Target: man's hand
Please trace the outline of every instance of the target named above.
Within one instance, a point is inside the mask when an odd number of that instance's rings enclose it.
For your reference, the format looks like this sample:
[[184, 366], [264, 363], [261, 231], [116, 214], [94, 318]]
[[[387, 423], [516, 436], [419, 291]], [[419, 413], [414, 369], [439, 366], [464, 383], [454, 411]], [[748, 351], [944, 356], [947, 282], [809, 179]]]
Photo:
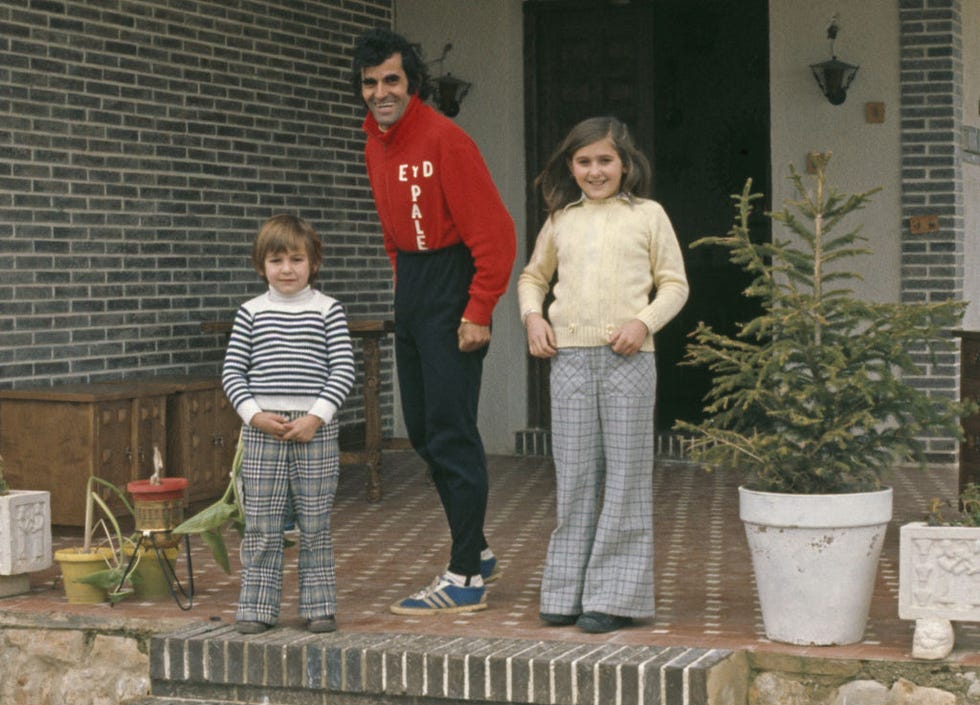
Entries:
[[467, 321], [462, 321], [458, 329], [458, 344], [460, 352], [473, 352], [488, 345], [491, 338], [490, 327], [477, 324]]

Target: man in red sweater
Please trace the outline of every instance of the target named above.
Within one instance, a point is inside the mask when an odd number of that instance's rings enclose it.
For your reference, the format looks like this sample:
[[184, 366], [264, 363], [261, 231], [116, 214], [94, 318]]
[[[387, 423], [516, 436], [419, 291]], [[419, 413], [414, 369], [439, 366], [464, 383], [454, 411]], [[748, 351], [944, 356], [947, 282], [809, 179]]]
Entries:
[[449, 523], [453, 543], [448, 568], [427, 587], [391, 606], [396, 615], [468, 612], [486, 608], [484, 583], [498, 576], [497, 563], [483, 535], [488, 486], [485, 454], [476, 422], [483, 362], [490, 340], [492, 311], [508, 285], [516, 252], [515, 228], [475, 143], [461, 128], [423, 102], [429, 91], [427, 70], [416, 49], [403, 37], [383, 28], [367, 32], [355, 42], [352, 82], [355, 95], [363, 99], [369, 111], [364, 121], [366, 165], [387, 251], [395, 273], [395, 351], [404, 418], [411, 443], [429, 467]]

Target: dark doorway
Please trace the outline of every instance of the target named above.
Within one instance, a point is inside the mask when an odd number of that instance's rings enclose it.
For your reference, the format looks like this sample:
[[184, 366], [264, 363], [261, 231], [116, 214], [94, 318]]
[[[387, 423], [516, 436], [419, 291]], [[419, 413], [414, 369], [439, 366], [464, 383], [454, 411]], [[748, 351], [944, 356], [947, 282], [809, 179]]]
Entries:
[[[667, 209], [683, 247], [692, 295], [683, 312], [656, 336], [658, 372], [657, 431], [669, 431], [677, 419], [698, 420], [709, 381], [706, 371], [679, 366], [689, 333], [701, 319], [727, 332], [754, 315], [757, 305], [740, 294], [747, 282], [720, 251], [688, 246], [703, 235], [724, 233], [730, 228], [733, 214], [731, 197], [751, 176], [754, 190], [769, 194], [768, 0], [591, 0], [525, 0], [525, 30], [529, 250], [545, 216], [542, 202], [530, 185], [552, 150], [577, 121], [595, 115], [613, 114], [626, 122], [655, 167], [654, 197]], [[530, 357], [528, 418], [531, 427], [550, 427], [548, 363]], [[769, 238], [767, 220], [758, 216], [756, 237]]]

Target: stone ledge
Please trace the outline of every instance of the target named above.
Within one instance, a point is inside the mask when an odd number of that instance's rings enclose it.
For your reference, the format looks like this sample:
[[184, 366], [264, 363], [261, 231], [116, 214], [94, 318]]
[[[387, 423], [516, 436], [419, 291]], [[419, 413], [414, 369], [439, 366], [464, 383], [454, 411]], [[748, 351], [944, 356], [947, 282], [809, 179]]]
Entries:
[[342, 696], [368, 695], [410, 699], [412, 703], [445, 700], [479, 703], [548, 703], [555, 705], [644, 702], [665, 705], [709, 705], [709, 688], [718, 693], [736, 685], [709, 681], [716, 666], [726, 678], [745, 679], [744, 667], [731, 667], [735, 654], [729, 650], [697, 648], [585, 644], [494, 638], [467, 638], [390, 634], [343, 634], [316, 635], [284, 627], [258, 636], [241, 636], [230, 625], [198, 624], [169, 635], [152, 637], [150, 645], [150, 670], [154, 695], [253, 702], [317, 703]]
[[120, 633], [148, 636], [154, 634], [166, 634], [186, 627], [190, 621], [188, 617], [176, 617], [165, 619], [140, 618], [113, 612], [109, 605], [91, 605], [91, 612], [82, 614], [56, 611], [36, 612], [12, 610], [0, 610], [0, 628], [9, 629], [75, 630], [109, 634]]

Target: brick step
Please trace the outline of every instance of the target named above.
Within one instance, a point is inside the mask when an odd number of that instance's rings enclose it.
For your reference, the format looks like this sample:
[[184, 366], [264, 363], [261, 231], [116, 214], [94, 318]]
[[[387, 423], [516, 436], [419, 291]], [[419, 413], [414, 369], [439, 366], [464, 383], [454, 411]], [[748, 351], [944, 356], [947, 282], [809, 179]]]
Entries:
[[360, 703], [438, 703], [442, 701], [485, 703], [548, 703], [554, 705], [616, 704], [707, 705], [721, 701], [713, 696], [733, 688], [743, 689], [747, 674], [743, 656], [724, 649], [642, 646], [507, 639], [371, 633], [317, 635], [291, 628], [278, 628], [262, 635], [242, 636], [229, 625], [205, 623], [165, 636], [154, 637], [150, 644], [150, 671], [153, 695], [164, 699], [145, 703], [151, 705], [184, 704], [179, 698], [208, 703], [263, 702], [283, 705], [327, 702]]

